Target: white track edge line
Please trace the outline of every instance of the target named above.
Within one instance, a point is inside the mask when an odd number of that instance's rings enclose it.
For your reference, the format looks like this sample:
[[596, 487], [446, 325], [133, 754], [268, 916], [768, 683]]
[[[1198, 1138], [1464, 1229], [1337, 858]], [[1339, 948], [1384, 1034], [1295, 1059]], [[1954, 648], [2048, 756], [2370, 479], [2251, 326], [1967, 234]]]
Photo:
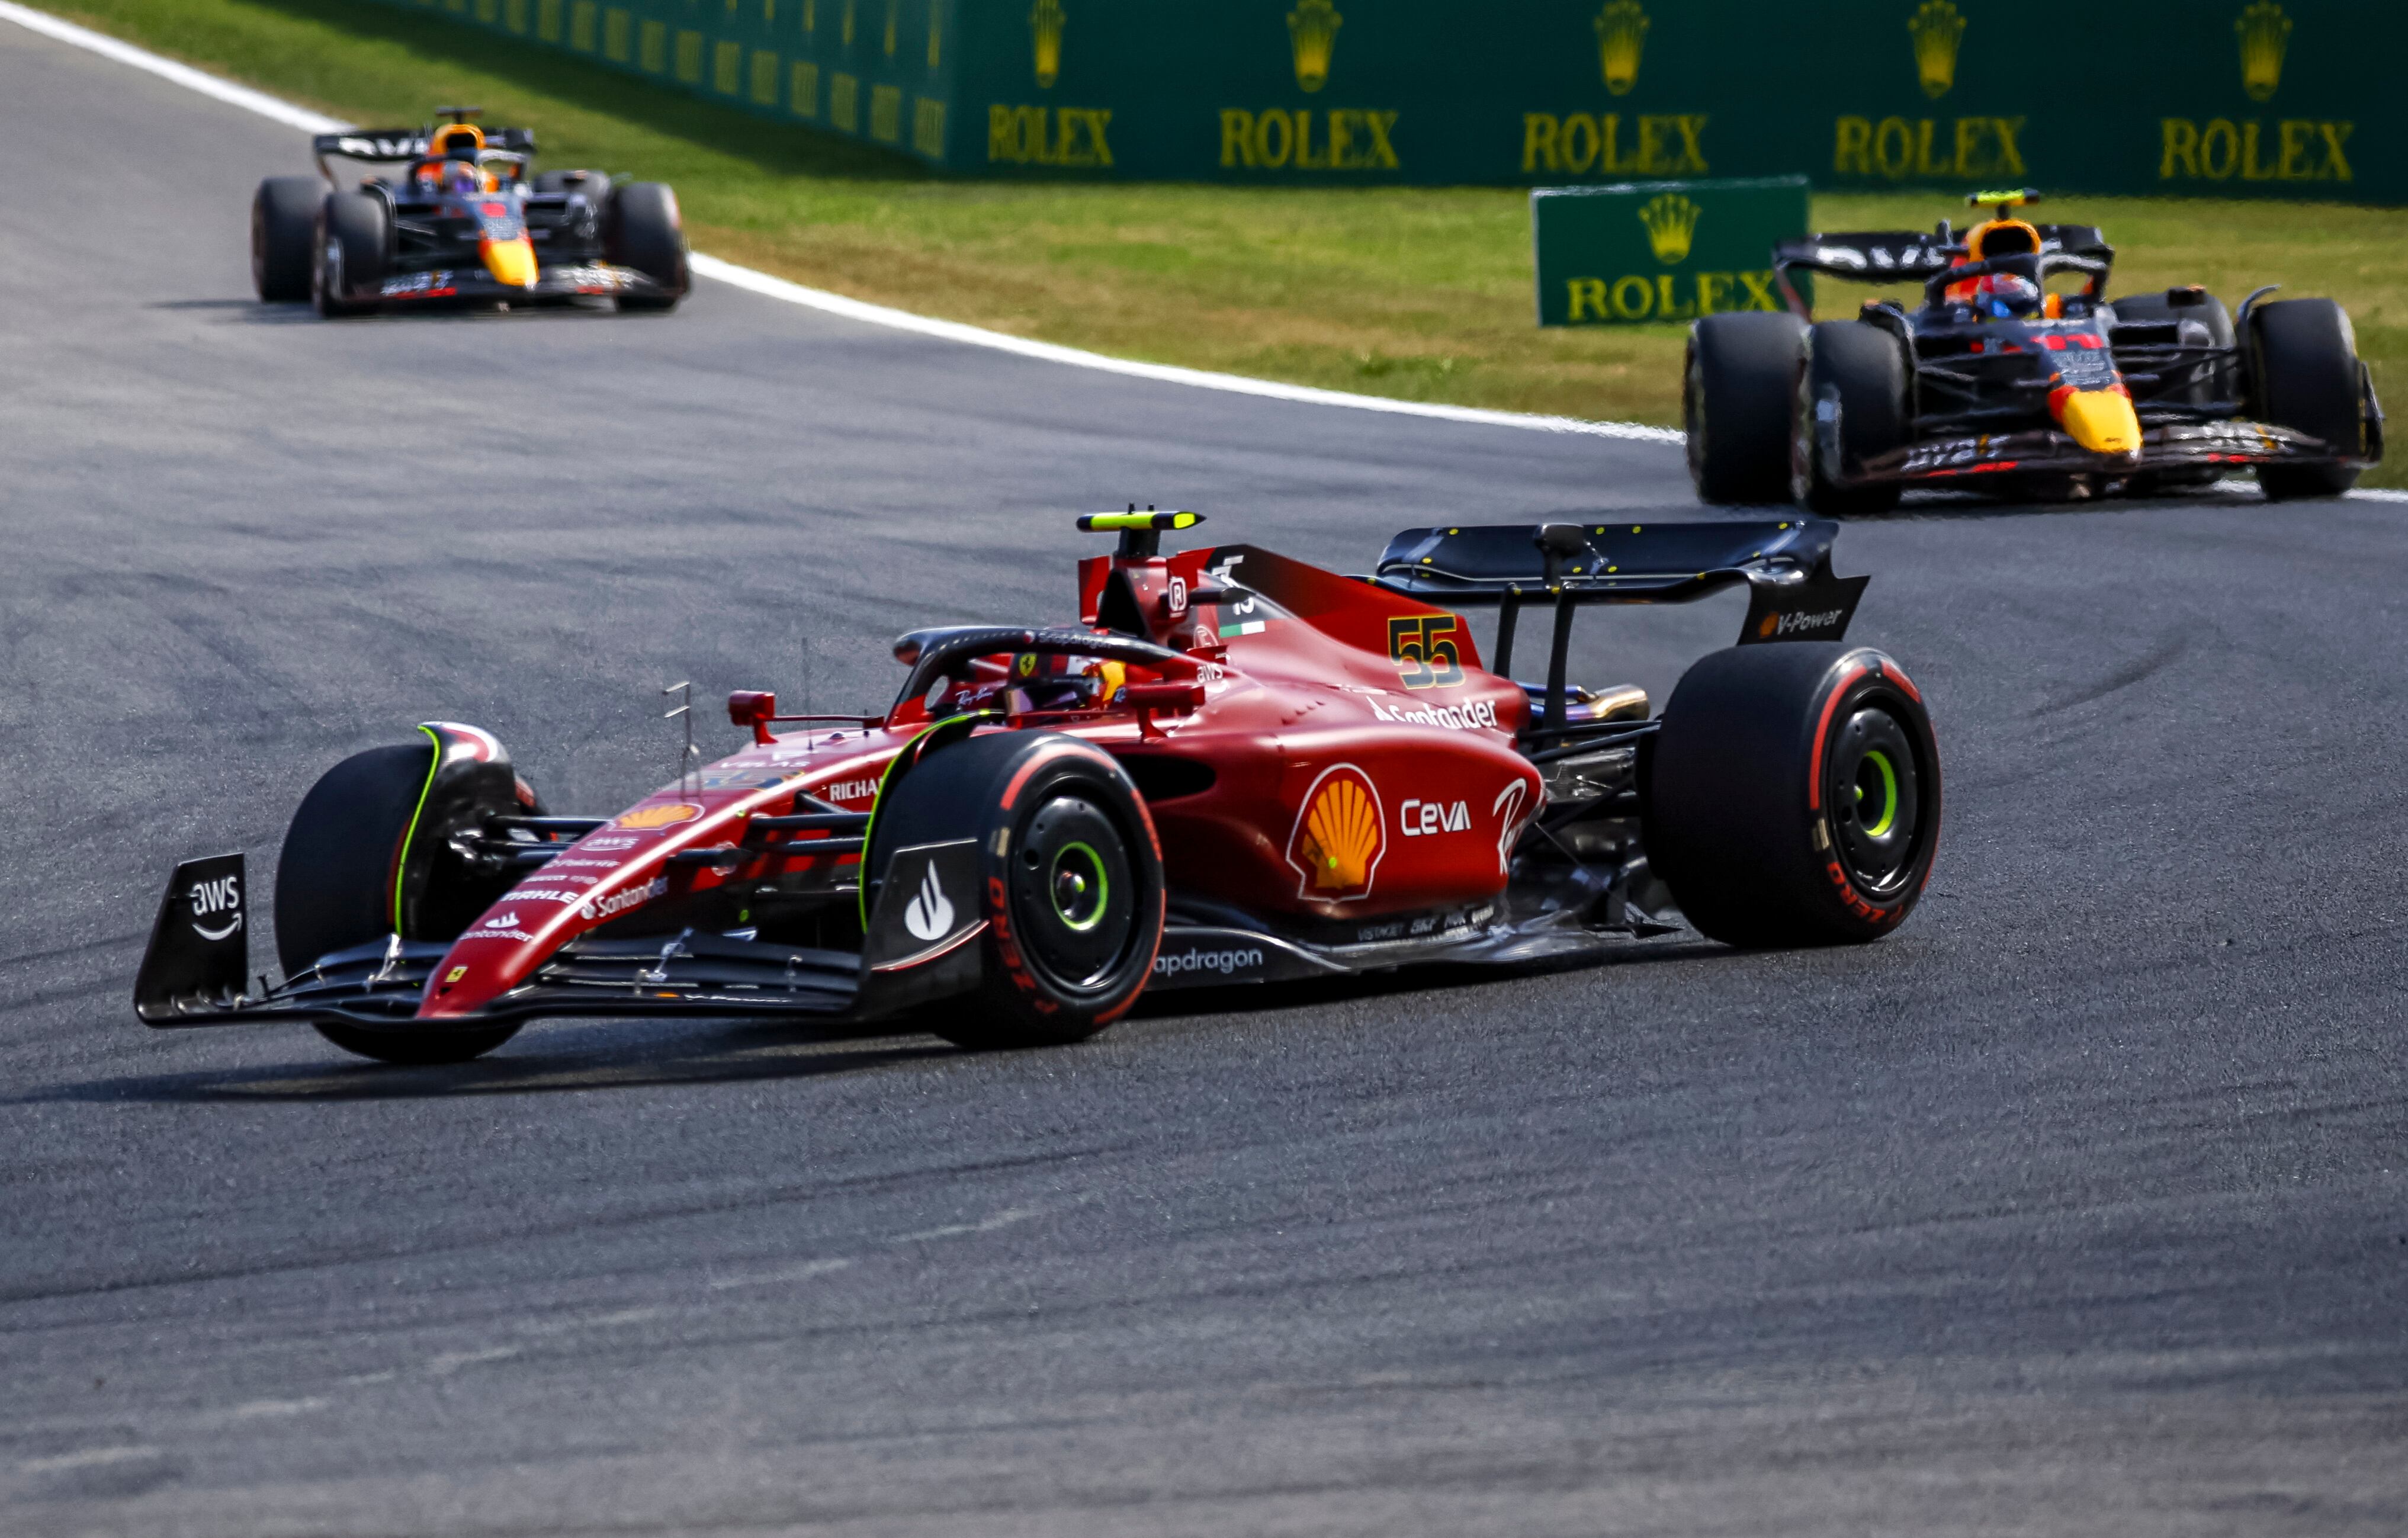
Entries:
[[[920, 315], [802, 285], [695, 252], [689, 259], [694, 273], [770, 298], [866, 323], [1048, 362], [1128, 377], [1268, 398], [1471, 424], [1670, 444], [1684, 440], [1680, 431], [1654, 426], [1398, 400], [1197, 369], [1133, 361]], [[63, 43], [86, 50], [301, 131], [316, 134], [339, 132], [352, 125], [230, 81], [9, 0], [0, 0], [0, 18]]]
[[2408, 490], [2386, 489], [2355, 489], [2345, 494], [2350, 498], [2396, 503], [2408, 503]]

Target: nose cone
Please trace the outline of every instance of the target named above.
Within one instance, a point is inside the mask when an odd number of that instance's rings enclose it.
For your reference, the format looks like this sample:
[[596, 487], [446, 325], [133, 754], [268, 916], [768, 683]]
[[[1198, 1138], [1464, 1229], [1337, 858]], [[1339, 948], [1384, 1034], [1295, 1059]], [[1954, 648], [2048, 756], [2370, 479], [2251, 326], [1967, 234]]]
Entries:
[[524, 289], [533, 287], [538, 280], [538, 267], [530, 241], [524, 235], [512, 239], [498, 241], [487, 239], [480, 242], [480, 254], [489, 271], [497, 282]]
[[2072, 392], [2061, 398], [2059, 419], [2067, 433], [2085, 448], [2102, 454], [2128, 455], [2137, 453], [2142, 446], [2141, 429], [2129, 395], [2118, 388]]

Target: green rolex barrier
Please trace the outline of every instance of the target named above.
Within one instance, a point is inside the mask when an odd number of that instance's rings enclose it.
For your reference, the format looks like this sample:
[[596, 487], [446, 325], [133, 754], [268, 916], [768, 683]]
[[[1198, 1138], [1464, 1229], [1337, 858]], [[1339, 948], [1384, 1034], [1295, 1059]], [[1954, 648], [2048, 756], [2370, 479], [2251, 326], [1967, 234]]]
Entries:
[[1431, 0], [387, 0], [534, 40], [766, 116], [879, 144], [963, 175], [1209, 180], [1247, 185], [1556, 184], [1806, 175], [1824, 187], [1926, 187], [1957, 194], [1978, 182], [2028, 182], [2057, 192], [2286, 196], [2408, 204], [2408, 122], [2391, 79], [2408, 50], [2408, 5], [2396, 0], [1828, 0], [1804, 7], [1762, 0], [1530, 0], [1484, 8]]
[[1777, 242], [1809, 234], [1809, 181], [1800, 177], [1692, 182], [1647, 182], [1599, 188], [1538, 190], [1531, 194], [1539, 324], [1566, 325], [1683, 322], [1715, 312], [1783, 309], [1769, 257]]

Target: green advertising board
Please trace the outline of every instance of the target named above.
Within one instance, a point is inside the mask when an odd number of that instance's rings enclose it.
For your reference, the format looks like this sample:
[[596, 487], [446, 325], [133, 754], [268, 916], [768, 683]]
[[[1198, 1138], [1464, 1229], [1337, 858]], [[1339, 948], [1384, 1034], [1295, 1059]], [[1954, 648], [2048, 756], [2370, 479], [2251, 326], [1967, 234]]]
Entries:
[[2408, 123], [2391, 78], [2408, 50], [2408, 5], [2396, 0], [1526, 0], [1487, 8], [1427, 0], [387, 0], [544, 43], [768, 117], [871, 142], [963, 175], [1201, 180], [1256, 185], [1556, 184], [1806, 175], [1824, 187], [1921, 187], [1960, 193], [1976, 184], [2017, 181], [2057, 192], [2215, 194], [2408, 204]]
[[1808, 234], [1809, 181], [1799, 176], [1770, 179], [1630, 183], [1598, 188], [1540, 189], [1531, 196], [1539, 324], [1560, 325], [1684, 322], [1713, 312], [1783, 309], [1769, 259], [1775, 243]]

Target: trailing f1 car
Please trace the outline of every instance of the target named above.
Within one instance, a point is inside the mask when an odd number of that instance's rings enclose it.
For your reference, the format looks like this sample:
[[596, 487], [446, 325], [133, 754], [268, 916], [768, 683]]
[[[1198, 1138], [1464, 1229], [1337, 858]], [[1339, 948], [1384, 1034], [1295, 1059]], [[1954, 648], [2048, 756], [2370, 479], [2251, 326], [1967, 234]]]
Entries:
[[[1933, 231], [1816, 235], [1775, 249], [1774, 272], [1791, 312], [1732, 313], [1701, 318], [1691, 329], [1684, 397], [1689, 464], [1700, 498], [1713, 503], [1800, 502], [1819, 513], [1883, 510], [1914, 484], [2042, 499], [2195, 487], [2252, 467], [2270, 499], [2339, 495], [2382, 455], [2383, 415], [2346, 313], [2329, 298], [2265, 302], [2272, 287], [2251, 293], [2236, 316], [2198, 285], [2111, 299], [2105, 294], [2114, 252], [2095, 226], [2028, 223], [2014, 213], [2040, 194], [2027, 190], [1973, 194], [1990, 215], [1957, 237], [1944, 220]], [[1920, 306], [1868, 298], [1855, 319], [1814, 323], [1792, 279], [1799, 271], [1863, 282], [1921, 282]]]
[[[283, 982], [249, 981], [247, 882], [239, 853], [186, 862], [173, 873], [135, 989], [137, 1015], [154, 1028], [306, 1021], [349, 1050], [396, 1063], [473, 1058], [540, 1015], [917, 1016], [967, 1046], [1068, 1042], [1097, 1032], [1152, 989], [1311, 979], [1428, 963], [1505, 964], [1598, 955], [1616, 941], [1679, 927], [1745, 946], [1855, 942], [1886, 936], [1914, 908], [1930, 870], [1941, 820], [1941, 762], [1921, 695], [1894, 659], [1842, 641], [1867, 578], [1832, 575], [1833, 524], [1817, 521], [1412, 528], [1394, 538], [1369, 578], [1342, 577], [1245, 544], [1161, 554], [1162, 533], [1196, 526], [1197, 514], [1129, 511], [1079, 521], [1119, 535], [1117, 553], [1079, 564], [1079, 622], [1048, 628], [963, 626], [910, 631], [894, 648], [909, 672], [891, 709], [872, 717], [782, 716], [769, 693], [737, 692], [727, 707], [751, 744], [609, 816], [551, 815], [490, 732], [441, 722], [335, 765], [304, 798], [282, 842], [273, 909]], [[1742, 583], [1751, 600], [1740, 643], [1694, 664], [1659, 716], [1638, 687], [1575, 688], [1565, 676], [1573, 617], [1583, 605], [1681, 601]], [[1550, 617], [1546, 683], [1512, 683], [1510, 665], [1523, 609]], [[1460, 608], [1498, 608], [1495, 664], [1484, 668]]]
[[[361, 129], [312, 138], [322, 177], [275, 177], [261, 182], [251, 210], [252, 271], [259, 297], [267, 303], [310, 300], [330, 318], [408, 305], [518, 305], [614, 299], [620, 310], [671, 309], [690, 285], [678, 201], [666, 184], [616, 184], [603, 172], [579, 169], [529, 175], [535, 145], [532, 129], [480, 128], [475, 108], [443, 108], [437, 113], [452, 121], [422, 129]], [[366, 176], [347, 191], [328, 165], [329, 158], [406, 166], [394, 177]]]

